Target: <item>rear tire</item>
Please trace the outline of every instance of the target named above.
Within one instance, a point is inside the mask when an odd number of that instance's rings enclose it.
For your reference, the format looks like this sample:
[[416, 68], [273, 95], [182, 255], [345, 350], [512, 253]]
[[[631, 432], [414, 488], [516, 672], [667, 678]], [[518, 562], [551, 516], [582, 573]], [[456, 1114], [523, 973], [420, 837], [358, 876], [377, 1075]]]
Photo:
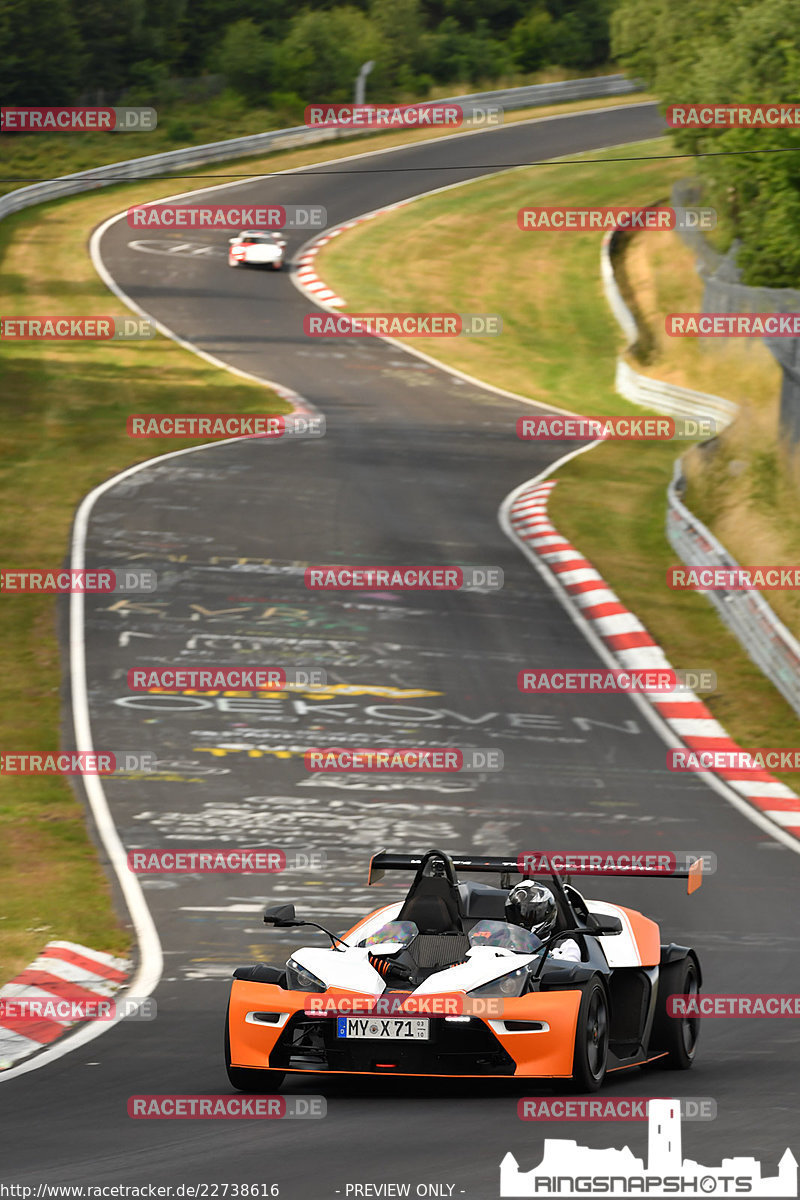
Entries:
[[572, 1076], [567, 1090], [580, 1093], [596, 1092], [603, 1085], [607, 1069], [609, 1048], [610, 1014], [608, 997], [605, 987], [599, 978], [595, 977], [587, 985], [582, 996], [576, 1026]]
[[279, 1090], [285, 1078], [285, 1072], [269, 1069], [250, 1069], [231, 1066], [230, 1034], [229, 1029], [229, 1004], [225, 1016], [224, 1043], [224, 1051], [226, 1072], [230, 1083], [236, 1090], [247, 1093], [264, 1094], [273, 1094]]
[[684, 994], [695, 996], [699, 995], [699, 971], [693, 958], [688, 957], [677, 962], [667, 964], [661, 969], [659, 978], [657, 1008], [655, 1016], [651, 1041], [654, 1052], [666, 1052], [666, 1056], [657, 1060], [653, 1065], [662, 1069], [685, 1070], [691, 1068], [695, 1057], [700, 1021], [700, 1017], [670, 1017], [666, 1008], [669, 995]]

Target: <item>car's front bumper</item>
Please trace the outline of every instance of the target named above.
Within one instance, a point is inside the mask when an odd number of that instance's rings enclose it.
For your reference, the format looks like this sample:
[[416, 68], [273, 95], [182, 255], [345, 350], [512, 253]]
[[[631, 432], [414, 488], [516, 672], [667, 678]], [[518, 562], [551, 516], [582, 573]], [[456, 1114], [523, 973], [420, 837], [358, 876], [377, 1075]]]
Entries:
[[[426, 1041], [377, 1040], [338, 1038], [336, 1016], [310, 1015], [304, 1010], [308, 997], [303, 993], [287, 991], [275, 985], [234, 979], [230, 1002], [231, 1065], [239, 1067], [295, 1071], [403, 1075], [568, 1078], [572, 1071], [576, 1024], [581, 995], [580, 989], [535, 993], [504, 1001], [502, 1015], [460, 1017], [430, 1016], [430, 1039]], [[249, 1013], [262, 1013], [276, 1020], [247, 1019]]]

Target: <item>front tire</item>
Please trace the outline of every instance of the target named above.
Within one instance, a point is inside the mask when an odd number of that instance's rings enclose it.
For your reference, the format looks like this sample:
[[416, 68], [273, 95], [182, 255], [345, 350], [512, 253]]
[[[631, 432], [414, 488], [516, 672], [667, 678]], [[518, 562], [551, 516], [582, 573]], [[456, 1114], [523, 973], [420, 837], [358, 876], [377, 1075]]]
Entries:
[[691, 956], [670, 964], [661, 968], [659, 979], [657, 1009], [654, 1021], [651, 1043], [655, 1052], [666, 1052], [666, 1056], [655, 1061], [654, 1065], [662, 1069], [685, 1070], [691, 1068], [695, 1057], [700, 1021], [700, 1017], [669, 1017], [667, 1009], [668, 996], [678, 994], [698, 995], [700, 984], [698, 966]]
[[599, 978], [594, 977], [585, 988], [581, 1001], [576, 1026], [573, 1067], [569, 1090], [581, 1093], [595, 1092], [602, 1086], [607, 1070], [609, 1047], [610, 1014], [608, 997], [605, 987]]
[[250, 1069], [231, 1066], [230, 1034], [229, 1027], [229, 1004], [225, 1016], [224, 1041], [224, 1051], [226, 1072], [230, 1083], [236, 1090], [247, 1093], [264, 1094], [272, 1094], [279, 1090], [285, 1078], [285, 1072], [268, 1069]]

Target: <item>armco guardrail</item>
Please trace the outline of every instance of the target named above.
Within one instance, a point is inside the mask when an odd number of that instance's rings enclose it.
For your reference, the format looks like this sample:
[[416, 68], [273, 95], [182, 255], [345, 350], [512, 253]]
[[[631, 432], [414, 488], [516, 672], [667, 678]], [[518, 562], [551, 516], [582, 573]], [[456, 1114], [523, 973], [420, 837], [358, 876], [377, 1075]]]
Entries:
[[[628, 401], [672, 416], [713, 418], [719, 430], [733, 421], [738, 407], [725, 398], [664, 382], [636, 372], [623, 356], [618, 356], [614, 389]], [[626, 350], [631, 348], [638, 340], [638, 330], [635, 318], [624, 299], [617, 283], [612, 261], [612, 255], [619, 231], [615, 230], [604, 235], [601, 248], [601, 276], [605, 295], [611, 309], [626, 338]]]
[[[299, 146], [374, 133], [374, 129], [344, 130], [305, 125], [176, 150], [106, 165], [21, 188], [0, 197], [0, 218], [34, 205], [116, 183], [182, 171], [189, 168], [237, 158], [251, 157], [266, 151], [290, 149]], [[459, 103], [470, 115], [490, 104], [497, 104], [511, 110], [560, 102], [625, 95], [641, 90], [641, 84], [622, 75], [611, 75], [453, 97], [430, 103]]]
[[[708, 591], [704, 593], [754, 662], [781, 693], [796, 713], [800, 714], [800, 645], [758, 591], [731, 590], [727, 591]], [[699, 519], [691, 513], [679, 497], [684, 482], [680, 460], [676, 463], [672, 481], [668, 489], [667, 536], [669, 543], [687, 566], [736, 567], [740, 565]]]
[[729, 400], [712, 394], [704, 393], [652, 378], [635, 372], [621, 356], [617, 361], [615, 391], [633, 403], [648, 407], [671, 416], [690, 417], [703, 417], [710, 416], [714, 419], [716, 428], [720, 430], [732, 422], [738, 407]]

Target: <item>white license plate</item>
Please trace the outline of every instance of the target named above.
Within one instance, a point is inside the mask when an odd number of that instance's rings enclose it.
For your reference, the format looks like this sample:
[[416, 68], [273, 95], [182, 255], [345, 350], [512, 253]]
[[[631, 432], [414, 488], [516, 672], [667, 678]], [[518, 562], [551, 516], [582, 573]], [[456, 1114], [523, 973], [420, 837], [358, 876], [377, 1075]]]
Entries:
[[341, 1038], [375, 1040], [429, 1040], [429, 1020], [425, 1018], [370, 1018], [338, 1017], [337, 1022], [337, 1036]]

